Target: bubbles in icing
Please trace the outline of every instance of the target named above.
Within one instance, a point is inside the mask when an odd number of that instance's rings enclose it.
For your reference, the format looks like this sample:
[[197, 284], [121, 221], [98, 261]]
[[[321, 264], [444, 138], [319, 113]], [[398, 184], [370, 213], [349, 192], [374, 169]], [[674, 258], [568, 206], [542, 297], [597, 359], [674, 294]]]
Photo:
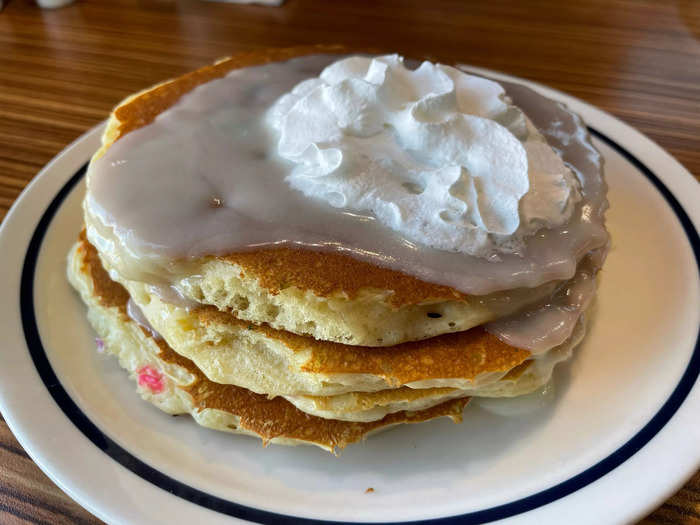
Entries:
[[576, 178], [519, 109], [511, 104], [500, 84], [447, 66], [425, 62], [413, 71], [406, 68], [398, 54], [374, 58], [350, 57], [335, 62], [323, 70], [320, 76], [302, 81], [279, 99], [267, 114], [268, 123], [279, 132], [277, 153], [294, 164], [286, 179], [291, 186], [310, 197], [323, 200], [337, 208], [372, 213], [380, 222], [414, 242], [438, 249], [483, 256], [496, 252], [511, 253], [522, 249], [523, 238], [542, 228], [566, 223], [580, 198]]

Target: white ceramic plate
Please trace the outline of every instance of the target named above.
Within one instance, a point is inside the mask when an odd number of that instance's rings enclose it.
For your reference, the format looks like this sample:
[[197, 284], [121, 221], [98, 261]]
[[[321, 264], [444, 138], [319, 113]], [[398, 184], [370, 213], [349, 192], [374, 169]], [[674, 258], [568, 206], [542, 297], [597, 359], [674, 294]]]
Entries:
[[556, 369], [554, 399], [527, 415], [504, 417], [474, 405], [467, 407], [463, 425], [440, 421], [402, 427], [348, 448], [338, 458], [311, 447], [262, 447], [257, 440], [202, 429], [186, 417], [171, 418], [142, 401], [114, 359], [98, 354], [83, 306], [64, 278], [66, 255], [81, 226], [82, 168], [98, 145], [101, 128], [87, 133], [52, 161], [27, 188], [8, 215], [0, 231], [0, 271], [5, 283], [0, 303], [0, 410], [24, 448], [51, 478], [82, 505], [105, 521], [116, 523], [229, 523], [237, 518], [263, 522], [298, 523], [301, 519], [380, 522], [433, 519], [471, 523], [508, 519], [522, 523], [613, 523], [630, 521], [652, 510], [685, 482], [700, 466], [700, 405], [698, 328], [700, 319], [699, 241], [696, 229], [700, 223], [700, 186], [682, 166], [646, 137], [607, 114], [570, 97], [539, 86], [531, 86], [552, 98], [562, 100], [585, 118], [605, 159], [611, 206], [607, 219], [614, 243], [602, 275], [596, 311], [589, 334], [572, 361]]

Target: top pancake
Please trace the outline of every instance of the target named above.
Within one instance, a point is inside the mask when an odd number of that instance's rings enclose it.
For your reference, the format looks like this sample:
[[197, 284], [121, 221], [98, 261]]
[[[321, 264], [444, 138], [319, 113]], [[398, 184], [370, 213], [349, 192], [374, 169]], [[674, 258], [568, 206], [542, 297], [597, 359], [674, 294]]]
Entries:
[[[310, 291], [321, 298], [341, 293], [352, 299], [356, 298], [362, 289], [371, 288], [393, 291], [389, 300], [393, 307], [466, 298], [464, 294], [449, 287], [428, 283], [406, 274], [378, 267], [342, 254], [317, 252], [301, 249], [277, 248], [225, 255], [219, 259], [238, 265], [249, 275], [257, 278], [261, 286], [273, 293], [278, 293], [280, 289], [291, 286]], [[103, 146], [94, 158], [99, 158], [112, 144], [128, 133], [149, 124], [161, 113], [176, 103], [180, 97], [202, 84], [224, 76], [232, 70], [315, 53], [339, 53], [343, 48], [339, 46], [303, 46], [290, 48], [268, 49], [240, 54], [201, 68], [170, 81], [163, 83], [125, 100], [112, 113], [108, 129], [103, 140]]]
[[[374, 265], [343, 254], [284, 247], [255, 250], [201, 258], [184, 278], [186, 282], [179, 290], [187, 299], [214, 306], [247, 321], [268, 324], [274, 328], [350, 345], [387, 346], [465, 330], [513, 312], [547, 295], [557, 283], [547, 283], [535, 289], [504, 292], [476, 298], [468, 296], [450, 287], [426, 282], [407, 274]], [[233, 69], [262, 64], [308, 54], [341, 52], [342, 48], [329, 46], [308, 46], [283, 49], [270, 49], [237, 55], [156, 86], [126, 99], [113, 111], [103, 138], [103, 146], [92, 159], [97, 160], [114, 143], [129, 133], [147, 125], [195, 87], [225, 75]], [[507, 295], [508, 301], [497, 300]], [[110, 267], [102, 253], [105, 266]]]

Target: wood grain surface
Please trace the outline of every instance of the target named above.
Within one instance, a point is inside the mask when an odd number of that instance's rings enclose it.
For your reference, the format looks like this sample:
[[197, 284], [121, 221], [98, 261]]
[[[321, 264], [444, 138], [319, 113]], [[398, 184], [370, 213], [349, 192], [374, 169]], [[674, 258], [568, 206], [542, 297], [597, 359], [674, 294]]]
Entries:
[[[673, 154], [698, 178], [700, 174], [700, 4], [697, 0], [659, 1], [618, 0], [566, 2], [560, 0], [475, 2], [430, 0], [414, 1], [361, 1], [288, 0], [281, 8], [192, 1], [142, 0], [81, 1], [58, 10], [42, 10], [28, 0], [6, 0], [0, 19], [0, 220], [26, 185], [49, 160], [73, 140], [106, 117], [113, 106], [128, 94], [235, 52], [263, 47], [337, 42], [356, 49], [370, 48], [451, 63], [460, 62], [495, 69], [541, 82], [597, 105], [641, 130]], [[0, 523], [100, 523], [47, 479], [18, 444], [0, 418]], [[700, 474], [696, 475], [685, 487], [641, 523], [648, 524], [700, 524]]]

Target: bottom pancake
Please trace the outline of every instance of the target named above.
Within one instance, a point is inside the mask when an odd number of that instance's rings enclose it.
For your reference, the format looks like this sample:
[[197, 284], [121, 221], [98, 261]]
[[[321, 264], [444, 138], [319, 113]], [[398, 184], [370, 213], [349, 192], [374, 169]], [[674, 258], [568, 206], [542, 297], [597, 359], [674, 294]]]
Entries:
[[71, 260], [68, 265], [70, 282], [79, 292], [88, 309], [88, 319], [99, 335], [106, 350], [118, 357], [120, 364], [137, 383], [141, 396], [169, 414], [189, 413], [200, 425], [218, 430], [258, 436], [266, 443], [276, 443], [289, 445], [310, 444], [332, 451], [363, 439], [369, 434], [403, 423], [415, 423], [446, 416], [458, 422], [468, 398], [451, 399], [424, 410], [394, 412], [376, 421], [354, 422], [322, 418], [305, 413], [282, 397], [272, 399], [241, 387], [211, 382], [191, 361], [172, 350], [164, 341], [130, 318], [127, 313], [128, 291], [112, 280], [102, 267], [90, 260], [89, 254], [78, 245], [71, 253]]

